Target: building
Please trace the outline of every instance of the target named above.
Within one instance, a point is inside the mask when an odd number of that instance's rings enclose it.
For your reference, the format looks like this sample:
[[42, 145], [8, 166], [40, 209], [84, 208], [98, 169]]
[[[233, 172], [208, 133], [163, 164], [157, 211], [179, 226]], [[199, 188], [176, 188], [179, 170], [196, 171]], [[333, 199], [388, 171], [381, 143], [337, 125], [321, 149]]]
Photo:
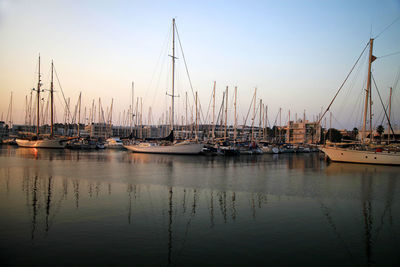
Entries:
[[285, 128], [286, 132], [285, 139], [286, 143], [297, 144], [306, 144], [319, 143], [321, 139], [321, 125], [316, 122], [310, 122], [307, 120], [298, 120], [297, 122], [291, 121], [289, 123]]

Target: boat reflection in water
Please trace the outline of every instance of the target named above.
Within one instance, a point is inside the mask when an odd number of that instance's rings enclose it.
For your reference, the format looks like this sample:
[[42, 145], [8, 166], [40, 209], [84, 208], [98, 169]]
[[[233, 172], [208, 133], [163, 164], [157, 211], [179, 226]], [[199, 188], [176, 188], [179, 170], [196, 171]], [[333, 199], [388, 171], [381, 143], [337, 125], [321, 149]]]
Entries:
[[284, 265], [329, 265], [346, 264], [350, 265], [393, 264], [397, 258], [395, 233], [399, 233], [399, 175], [395, 167], [364, 166], [333, 163], [328, 165], [316, 155], [269, 155], [229, 158], [135, 154], [118, 151], [87, 152], [77, 151], [60, 154], [54, 151], [19, 149], [12, 150], [0, 149], [0, 183], [1, 213], [0, 222], [1, 248], [8, 264], [53, 264], [62, 260], [62, 264], [124, 264], [171, 265], [242, 264], [262, 265], [278, 261]]

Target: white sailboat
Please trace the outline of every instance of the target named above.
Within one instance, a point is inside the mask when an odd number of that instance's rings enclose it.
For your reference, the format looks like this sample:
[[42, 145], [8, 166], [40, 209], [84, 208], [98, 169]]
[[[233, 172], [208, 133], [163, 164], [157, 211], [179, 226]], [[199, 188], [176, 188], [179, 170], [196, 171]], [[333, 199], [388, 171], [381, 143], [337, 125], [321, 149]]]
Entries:
[[[369, 42], [370, 49], [369, 50], [369, 61], [367, 83], [366, 96], [365, 101], [363, 125], [362, 136], [362, 146], [355, 146], [352, 148], [344, 148], [333, 146], [324, 146], [319, 149], [323, 151], [330, 160], [338, 162], [355, 163], [375, 164], [392, 165], [400, 165], [400, 153], [395, 151], [385, 151], [382, 149], [369, 149], [368, 145], [366, 141], [366, 125], [367, 119], [368, 105], [370, 108], [370, 112], [372, 112], [371, 107], [371, 66], [372, 62], [376, 59], [372, 54], [373, 48], [373, 43], [374, 39], [371, 38]], [[371, 142], [372, 136], [372, 129], [370, 129], [370, 138], [367, 142]], [[372, 125], [372, 116], [370, 116], [370, 125]], [[390, 121], [388, 118], [390, 128], [391, 128]], [[327, 110], [328, 110], [333, 101], [332, 101]]]
[[171, 130], [170, 137], [171, 137], [169, 142], [143, 142], [136, 144], [128, 145], [124, 145], [125, 148], [133, 152], [142, 153], [170, 154], [198, 154], [203, 150], [204, 145], [196, 142], [185, 141], [180, 143], [174, 142], [174, 101], [175, 95], [174, 96], [175, 76], [175, 41], [175, 19], [173, 19], [172, 40], [172, 92], [171, 96], [172, 100], [171, 111], [171, 124], [170, 126]]
[[52, 61], [51, 76], [51, 87], [50, 91], [51, 99], [51, 132], [49, 137], [40, 136], [39, 130], [40, 122], [40, 95], [41, 85], [40, 62], [40, 56], [39, 54], [38, 75], [38, 83], [36, 93], [37, 91], [37, 116], [36, 135], [31, 138], [27, 139], [23, 139], [17, 138], [16, 142], [19, 147], [38, 148], [65, 148], [67, 143], [68, 139], [62, 139], [54, 136], [53, 127], [53, 119], [54, 121], [53, 110], [54, 105], [53, 96], [53, 63]]

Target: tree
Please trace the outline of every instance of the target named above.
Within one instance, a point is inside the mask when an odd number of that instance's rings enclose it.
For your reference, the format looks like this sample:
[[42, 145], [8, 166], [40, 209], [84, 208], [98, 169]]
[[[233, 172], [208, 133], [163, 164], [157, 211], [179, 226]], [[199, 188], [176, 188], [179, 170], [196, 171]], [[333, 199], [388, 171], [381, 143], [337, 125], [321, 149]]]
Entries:
[[358, 136], [359, 131], [358, 128], [354, 127], [356, 128], [353, 128], [352, 133], [354, 140], [356, 140]]
[[382, 134], [384, 131], [384, 127], [381, 125], [379, 125], [376, 130], [380, 137], [380, 140], [382, 138]]
[[341, 142], [342, 138], [342, 134], [337, 129], [331, 128], [330, 128], [327, 133], [327, 139], [332, 142]]

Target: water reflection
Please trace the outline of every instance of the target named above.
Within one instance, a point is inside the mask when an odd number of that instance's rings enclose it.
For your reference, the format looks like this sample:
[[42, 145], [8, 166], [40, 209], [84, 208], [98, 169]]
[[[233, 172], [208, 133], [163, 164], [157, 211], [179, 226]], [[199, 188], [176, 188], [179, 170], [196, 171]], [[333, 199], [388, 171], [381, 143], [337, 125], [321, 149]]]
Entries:
[[[118, 247], [121, 258], [134, 255], [139, 258], [151, 251], [159, 251], [158, 257], [153, 258], [157, 265], [183, 265], [208, 249], [215, 251], [225, 257], [231, 248], [246, 248], [249, 263], [257, 256], [261, 264], [267, 251], [301, 250], [304, 245], [304, 233], [308, 233], [316, 243], [327, 251], [334, 250], [345, 257], [344, 262], [353, 265], [370, 265], [384, 261], [380, 248], [396, 242], [397, 223], [400, 215], [397, 201], [400, 189], [397, 181], [400, 177], [396, 169], [376, 166], [337, 164], [326, 165], [317, 155], [268, 155], [251, 157], [226, 158], [190, 157], [135, 154], [122, 152], [68, 153], [32, 151], [15, 149], [15, 153], [8, 151], [0, 154], [0, 183], [2, 187], [0, 193], [4, 203], [0, 211], [3, 218], [12, 215], [16, 223], [2, 231], [18, 231], [25, 234], [19, 237], [26, 248], [45, 249], [44, 243], [59, 240], [72, 242], [75, 237], [82, 242], [81, 248], [88, 246], [100, 251], [102, 242], [97, 247], [95, 241], [106, 240]], [[69, 229], [79, 237], [63, 233]], [[334, 245], [325, 241], [330, 238], [336, 241]], [[120, 247], [131, 247], [130, 252], [126, 252]], [[24, 244], [25, 237], [30, 240], [31, 245]], [[265, 244], [264, 240], [273, 240], [272, 244]], [[330, 256], [321, 252], [321, 258]], [[386, 251], [384, 255], [396, 256]], [[1, 226], [5, 219], [0, 219]], [[35, 246], [40, 243], [43, 247]]]

